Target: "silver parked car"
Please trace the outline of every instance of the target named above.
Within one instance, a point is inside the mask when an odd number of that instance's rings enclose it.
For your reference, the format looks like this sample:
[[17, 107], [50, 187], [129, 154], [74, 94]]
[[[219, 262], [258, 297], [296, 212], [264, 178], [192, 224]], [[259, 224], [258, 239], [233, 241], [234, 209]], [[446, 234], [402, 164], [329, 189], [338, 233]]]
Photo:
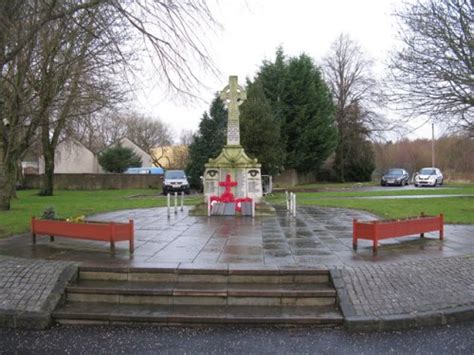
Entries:
[[419, 172], [415, 174], [414, 181], [414, 186], [433, 186], [442, 185], [444, 179], [443, 175], [440, 170], [440, 169], [432, 167], [428, 167], [420, 170]]

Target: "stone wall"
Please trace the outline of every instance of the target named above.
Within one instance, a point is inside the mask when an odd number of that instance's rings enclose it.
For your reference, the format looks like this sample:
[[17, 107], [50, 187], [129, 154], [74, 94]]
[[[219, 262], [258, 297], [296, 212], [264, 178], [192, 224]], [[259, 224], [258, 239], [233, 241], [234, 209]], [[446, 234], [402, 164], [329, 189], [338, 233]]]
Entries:
[[[88, 190], [111, 189], [151, 188], [160, 189], [162, 188], [162, 180], [161, 175], [147, 174], [55, 174], [54, 183], [54, 189], [75, 190]], [[39, 189], [40, 187], [42, 175], [25, 175], [23, 187], [30, 189]]]

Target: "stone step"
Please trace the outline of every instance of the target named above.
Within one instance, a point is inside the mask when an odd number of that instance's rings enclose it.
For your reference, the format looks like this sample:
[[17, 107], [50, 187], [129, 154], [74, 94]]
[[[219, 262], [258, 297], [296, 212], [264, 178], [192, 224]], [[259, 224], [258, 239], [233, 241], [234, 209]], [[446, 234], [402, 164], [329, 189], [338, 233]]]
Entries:
[[336, 303], [336, 291], [328, 285], [319, 283], [283, 284], [225, 283], [181, 282], [154, 282], [87, 280], [80, 280], [66, 288], [67, 302], [106, 302], [120, 304], [159, 304], [222, 305], [248, 305], [271, 306], [285, 306], [289, 305], [302, 306], [321, 306], [332, 305]]
[[219, 324], [249, 324], [262, 325], [266, 324], [281, 325], [305, 325], [336, 326], [342, 324], [343, 318], [336, 306], [317, 307], [291, 306], [284, 307], [234, 306], [159, 305], [116, 304], [106, 303], [95, 303], [69, 302], [55, 311], [52, 315], [56, 322], [62, 324], [103, 324], [110, 325], [129, 324], [164, 325]]
[[204, 269], [186, 268], [182, 266], [175, 268], [144, 268], [80, 267], [78, 280], [67, 287], [66, 294], [66, 303], [54, 312], [53, 316], [57, 322], [65, 324], [127, 324], [131, 323], [146, 324], [257, 324], [265, 324], [296, 325], [300, 324], [323, 325], [336, 325], [342, 323], [343, 318], [338, 308], [336, 291], [331, 285], [328, 269], [280, 269], [276, 268], [252, 269], [248, 268]]
[[215, 269], [171, 268], [125, 268], [103, 267], [81, 267], [79, 270], [79, 279], [84, 280], [104, 280], [127, 281], [171, 282], [195, 282], [218, 283], [254, 283], [258, 284], [265, 283], [281, 284], [300, 283], [329, 283], [329, 272], [326, 268], [316, 269], [261, 269], [257, 270], [245, 269]]

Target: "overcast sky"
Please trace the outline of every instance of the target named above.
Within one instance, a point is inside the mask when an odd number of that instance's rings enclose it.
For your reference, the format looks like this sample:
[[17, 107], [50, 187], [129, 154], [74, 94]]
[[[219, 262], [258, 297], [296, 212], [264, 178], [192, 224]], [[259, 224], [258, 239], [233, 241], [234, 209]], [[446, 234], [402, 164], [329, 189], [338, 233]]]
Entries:
[[[192, 103], [184, 104], [170, 98], [150, 83], [142, 83], [142, 88], [137, 94], [137, 108], [151, 117], [157, 117], [172, 126], [177, 142], [181, 129], [189, 129], [196, 131], [203, 113], [208, 109], [216, 91], [220, 91], [227, 83], [229, 75], [238, 75], [239, 83], [243, 84], [246, 77], [253, 78], [264, 59], [273, 60], [276, 48], [281, 45], [287, 55], [294, 56], [304, 53], [309, 54], [318, 64], [328, 52], [331, 44], [340, 33], [348, 33], [377, 64], [374, 69], [376, 73], [381, 73], [389, 52], [396, 44], [396, 19], [390, 15], [395, 8], [401, 4], [401, 0], [290, 0], [257, 0], [239, 1], [224, 0], [210, 4], [214, 17], [223, 27], [212, 33], [204, 33], [210, 54], [220, 74], [203, 73], [197, 72], [206, 88], [199, 88], [195, 94], [202, 99]], [[413, 132], [412, 137], [430, 137], [432, 132], [429, 124]], [[394, 115], [387, 112], [389, 118]]]

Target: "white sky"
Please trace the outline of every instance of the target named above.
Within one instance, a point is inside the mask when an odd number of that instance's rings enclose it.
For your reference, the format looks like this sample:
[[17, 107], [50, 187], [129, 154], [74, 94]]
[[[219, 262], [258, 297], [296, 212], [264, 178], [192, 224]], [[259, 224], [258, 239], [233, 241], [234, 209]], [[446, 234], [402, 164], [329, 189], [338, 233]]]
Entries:
[[[202, 112], [207, 111], [216, 91], [220, 91], [227, 83], [229, 75], [239, 75], [239, 83], [244, 84], [246, 77], [253, 78], [264, 59], [273, 60], [276, 48], [281, 45], [288, 56], [295, 56], [304, 52], [309, 55], [318, 63], [328, 52], [331, 44], [340, 33], [348, 33], [376, 63], [375, 72], [381, 73], [389, 51], [396, 44], [396, 19], [390, 15], [401, 1], [391, 0], [254, 0], [242, 1], [222, 0], [215, 4], [209, 4], [217, 21], [222, 24], [223, 28], [212, 33], [203, 34], [209, 46], [209, 52], [216, 66], [221, 73], [217, 76], [207, 73], [198, 74], [206, 88], [200, 88], [195, 94], [202, 99], [192, 103], [184, 104], [166, 97], [161, 91], [151, 85], [141, 83], [143, 89], [138, 92], [136, 105], [139, 110], [150, 116], [159, 118], [173, 129], [176, 143], [182, 129], [197, 131]], [[421, 137], [431, 137], [431, 125], [427, 124], [411, 134], [410, 138]], [[419, 121], [412, 126], [419, 126]], [[387, 112], [389, 117], [394, 115]]]

